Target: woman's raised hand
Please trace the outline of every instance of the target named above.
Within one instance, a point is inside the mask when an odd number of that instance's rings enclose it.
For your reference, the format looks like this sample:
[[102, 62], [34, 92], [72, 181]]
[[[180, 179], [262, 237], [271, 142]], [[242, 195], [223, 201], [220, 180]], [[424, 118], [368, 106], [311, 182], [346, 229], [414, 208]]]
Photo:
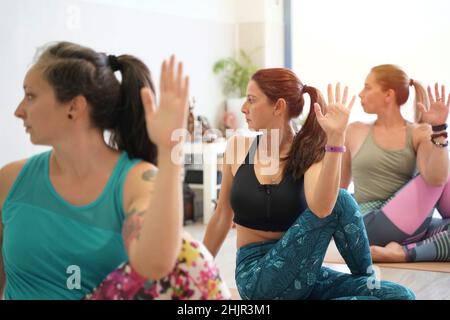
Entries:
[[[175, 139], [173, 133], [177, 130], [182, 130], [186, 128], [187, 122], [188, 105], [189, 77], [183, 75], [183, 65], [180, 61], [175, 69], [175, 56], [171, 55], [169, 62], [165, 60], [162, 64], [160, 82], [160, 100], [159, 107], [156, 107], [153, 94], [149, 88], [143, 88], [141, 91], [141, 97], [144, 107], [148, 134], [150, 138], [157, 146], [159, 150], [163, 149], [169, 151], [180, 142], [179, 139]], [[177, 135], [178, 138], [183, 135]]]
[[348, 87], [345, 87], [342, 98], [341, 97], [340, 83], [336, 83], [335, 94], [333, 96], [333, 89], [331, 84], [329, 84], [327, 89], [328, 93], [328, 102], [327, 111], [325, 115], [322, 112], [320, 105], [317, 103], [314, 104], [314, 108], [319, 125], [320, 125], [325, 132], [327, 136], [339, 134], [338, 135], [344, 134], [349, 120], [349, 116], [352, 108], [355, 101], [355, 95], [347, 105], [348, 91]]
[[427, 87], [429, 102], [430, 100], [430, 107], [428, 111], [422, 103], [418, 103], [419, 110], [422, 112], [421, 120], [433, 126], [445, 124], [449, 113], [450, 99], [450, 93], [446, 103], [445, 88], [444, 84], [441, 87], [441, 92], [439, 92], [439, 87], [437, 83], [435, 85], [435, 97], [434, 97], [430, 86]]

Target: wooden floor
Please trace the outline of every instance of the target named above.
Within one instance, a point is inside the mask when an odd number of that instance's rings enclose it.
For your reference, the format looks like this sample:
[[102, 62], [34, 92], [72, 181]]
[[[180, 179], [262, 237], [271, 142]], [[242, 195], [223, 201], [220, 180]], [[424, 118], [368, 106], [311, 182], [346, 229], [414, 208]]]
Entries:
[[[379, 275], [382, 280], [394, 281], [408, 287], [413, 290], [416, 295], [417, 299], [424, 300], [450, 300], [450, 273], [434, 272], [400, 269], [386, 268], [383, 267], [379, 269]], [[232, 294], [237, 298], [238, 296], [234, 279], [234, 275], [236, 252], [236, 234], [234, 228], [228, 235], [216, 259], [216, 262], [220, 270], [222, 278], [231, 289]], [[201, 241], [203, 238], [205, 228], [203, 224], [199, 223], [186, 225], [185, 229], [197, 239]], [[325, 264], [328, 266], [339, 271], [345, 272], [349, 272], [348, 268], [344, 265], [340, 264]]]

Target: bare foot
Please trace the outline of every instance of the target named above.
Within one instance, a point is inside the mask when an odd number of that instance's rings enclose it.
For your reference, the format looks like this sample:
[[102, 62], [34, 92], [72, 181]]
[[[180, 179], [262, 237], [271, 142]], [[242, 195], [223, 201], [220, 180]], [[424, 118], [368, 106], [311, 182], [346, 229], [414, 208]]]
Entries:
[[379, 246], [371, 246], [370, 248], [373, 262], [406, 262], [406, 255], [401, 245], [395, 242], [389, 242], [385, 247]]

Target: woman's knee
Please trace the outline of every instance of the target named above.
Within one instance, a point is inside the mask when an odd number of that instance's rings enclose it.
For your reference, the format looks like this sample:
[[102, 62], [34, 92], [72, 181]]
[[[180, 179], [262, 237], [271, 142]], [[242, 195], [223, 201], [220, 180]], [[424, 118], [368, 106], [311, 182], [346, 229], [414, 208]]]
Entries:
[[224, 281], [221, 279], [219, 270], [214, 261], [214, 259], [211, 254], [204, 245], [200, 242], [191, 238], [184, 238], [175, 269], [176, 269], [175, 273], [180, 273], [180, 272], [195, 282], [195, 286], [198, 291], [196, 299], [230, 299], [231, 295]]
[[352, 195], [347, 191], [346, 190], [341, 188], [338, 192], [338, 196], [336, 202], [333, 212], [341, 216], [344, 215], [356, 216], [361, 216], [360, 212], [359, 211], [359, 207], [356, 201]]
[[178, 256], [177, 261], [171, 272], [164, 277], [158, 280], [146, 280], [141, 276], [128, 264], [124, 264], [110, 274], [108, 276], [92, 294], [85, 297], [88, 299], [127, 299], [125, 300], [134, 299], [193, 299], [197, 300], [202, 299], [210, 299], [215, 300], [230, 299], [231, 295], [228, 288], [220, 277], [218, 269], [215, 264], [212, 256], [203, 244], [191, 238], [184, 238], [182, 244], [181, 250]]

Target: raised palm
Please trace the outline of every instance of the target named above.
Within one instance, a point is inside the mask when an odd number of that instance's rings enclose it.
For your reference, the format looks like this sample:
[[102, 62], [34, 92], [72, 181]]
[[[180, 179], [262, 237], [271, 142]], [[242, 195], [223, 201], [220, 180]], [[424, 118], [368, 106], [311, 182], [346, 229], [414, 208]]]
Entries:
[[428, 111], [422, 103], [418, 103], [419, 108], [422, 113], [421, 120], [433, 126], [440, 125], [446, 123], [449, 112], [450, 100], [450, 93], [447, 99], [447, 104], [445, 101], [445, 87], [443, 84], [441, 87], [441, 93], [439, 93], [439, 87], [437, 83], [435, 85], [435, 99], [432, 93], [430, 86], [427, 87], [429, 102], [430, 100], [430, 107]]
[[338, 83], [335, 89], [335, 97], [333, 94], [332, 86], [333, 85], [329, 84], [327, 89], [328, 93], [328, 100], [327, 111], [324, 116], [318, 103], [314, 103], [314, 107], [318, 122], [327, 135], [339, 134], [343, 134], [346, 130], [349, 119], [349, 116], [355, 100], [355, 96], [353, 96], [351, 100], [347, 106], [348, 91], [348, 87], [345, 87], [343, 94], [342, 101], [341, 99], [340, 84]]
[[189, 87], [189, 78], [183, 75], [183, 66], [181, 62], [177, 65], [176, 75], [175, 72], [175, 57], [171, 55], [170, 62], [164, 61], [161, 68], [160, 87], [160, 101], [158, 109], [155, 105], [154, 98], [149, 88], [143, 88], [141, 91], [141, 96], [145, 111], [147, 129], [150, 139], [157, 145], [159, 149], [171, 149], [180, 142], [179, 137], [183, 136], [183, 129], [186, 129], [188, 104], [187, 103]]

